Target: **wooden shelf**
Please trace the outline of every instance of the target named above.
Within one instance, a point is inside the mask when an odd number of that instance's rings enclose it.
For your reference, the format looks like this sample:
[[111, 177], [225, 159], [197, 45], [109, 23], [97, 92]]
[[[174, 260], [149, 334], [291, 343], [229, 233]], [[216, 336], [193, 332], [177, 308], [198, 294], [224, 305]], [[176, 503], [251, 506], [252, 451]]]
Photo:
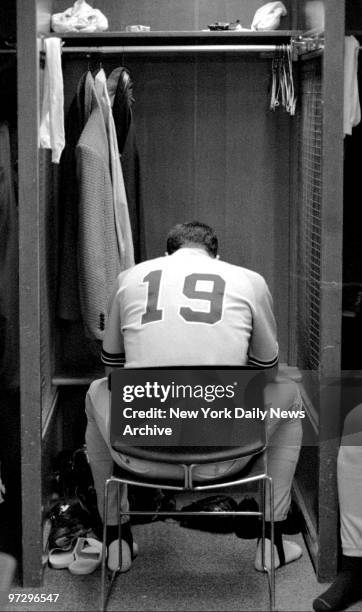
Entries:
[[52, 379], [52, 385], [56, 387], [71, 386], [90, 386], [91, 382], [97, 379], [103, 378], [105, 375], [104, 370], [102, 371], [97, 371], [88, 373], [80, 374], [60, 373], [55, 375]]
[[[61, 36], [65, 47], [69, 46], [73, 47], [80, 46], [84, 46], [86, 40], [90, 46], [103, 46], [119, 44], [136, 45], [153, 45], [157, 42], [158, 45], [163, 44], [167, 45], [174, 44], [231, 44], [249, 44], [281, 44], [289, 42], [290, 38], [298, 36], [302, 32], [295, 30], [277, 30], [273, 31], [244, 31], [240, 32], [232, 31], [171, 31], [131, 32], [110, 32], [82, 34], [78, 33], [71, 33]], [[56, 36], [56, 34], [50, 34]]]

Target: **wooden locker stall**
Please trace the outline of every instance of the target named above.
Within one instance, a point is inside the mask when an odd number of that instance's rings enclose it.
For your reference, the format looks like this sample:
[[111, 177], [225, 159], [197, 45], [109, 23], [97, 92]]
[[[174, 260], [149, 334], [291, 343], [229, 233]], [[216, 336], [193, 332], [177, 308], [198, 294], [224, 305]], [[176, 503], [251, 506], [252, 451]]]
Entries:
[[305, 536], [318, 577], [321, 582], [332, 580], [337, 569], [339, 540], [336, 471], [336, 460], [339, 444], [340, 422], [341, 358], [342, 243], [343, 205], [343, 68], [344, 46], [344, 2], [302, 2], [307, 37], [323, 36], [322, 49], [300, 56], [299, 66], [300, 108], [298, 139], [298, 179], [297, 212], [293, 222], [296, 229], [296, 257], [298, 273], [297, 301], [296, 362], [303, 374], [301, 388], [309, 418], [306, 428], [306, 446], [302, 451], [295, 482], [295, 491], [305, 518]]
[[1, 4], [0, 37], [0, 134], [1, 138], [0, 151], [1, 162], [0, 183], [0, 248], [1, 252], [0, 265], [0, 450], [0, 478], [6, 489], [6, 496], [0, 507], [0, 551], [16, 556], [19, 552], [20, 542], [19, 524], [21, 524], [20, 503], [20, 436], [19, 413], [19, 368], [18, 325], [18, 224], [17, 191], [17, 70], [16, 35], [16, 7], [11, 0], [6, 0]]
[[[239, 2], [206, 0], [175, 2], [172, 10], [164, 11], [164, 0], [137, 2], [97, 1], [96, 6], [109, 16], [110, 31], [101, 35], [64, 36], [63, 63], [66, 111], [69, 107], [79, 79], [90, 63], [101, 60], [106, 72], [124, 63], [130, 70], [134, 84], [134, 113], [142, 172], [143, 204], [143, 259], [163, 254], [166, 230], [175, 223], [196, 218], [211, 224], [219, 235], [222, 258], [263, 273], [273, 293], [279, 330], [282, 362], [326, 377], [339, 375], [340, 284], [340, 193], [342, 144], [340, 124], [341, 98], [338, 82], [342, 83], [343, 10], [337, 0], [326, 1], [325, 24], [325, 52], [319, 56], [314, 80], [319, 82], [322, 138], [320, 151], [318, 217], [320, 225], [319, 274], [316, 278], [319, 310], [315, 316], [319, 329], [317, 363], [308, 362], [313, 347], [302, 349], [296, 339], [310, 334], [310, 320], [303, 310], [305, 288], [298, 281], [301, 265], [300, 253], [306, 239], [302, 220], [306, 210], [301, 193], [308, 199], [307, 174], [300, 157], [303, 149], [303, 88], [308, 82], [307, 71], [299, 60], [296, 74], [301, 87], [298, 118], [268, 111], [272, 55], [258, 52], [245, 54], [234, 52], [130, 53], [97, 54], [96, 46], [167, 45], [241, 44], [266, 45], [286, 44], [311, 24], [314, 2], [287, 1], [288, 15], [277, 32], [247, 34], [199, 32], [214, 20], [241, 18], [248, 25], [262, 1], [248, 0], [241, 11]], [[50, 34], [50, 13], [63, 10], [69, 4], [63, 0], [17, 0], [18, 18], [20, 173], [20, 240], [21, 370], [23, 509], [23, 583], [28, 586], [42, 583], [42, 515], [46, 501], [51, 460], [61, 448], [81, 439], [84, 429], [83, 400], [87, 383], [99, 374], [98, 355], [84, 336], [79, 322], [60, 321], [57, 316], [57, 291], [59, 275], [59, 235], [61, 208], [58, 195], [59, 171], [50, 162], [49, 152], [38, 149], [38, 123], [42, 70], [40, 62], [41, 36]], [[325, 578], [331, 554], [323, 535], [325, 529], [337, 531], [335, 510], [327, 518], [310, 510], [308, 503], [303, 506], [312, 554], [317, 561], [318, 575]], [[334, 459], [328, 442], [320, 447], [319, 467], [315, 467], [316, 481], [333, 496], [333, 478], [324, 486], [325, 466]], [[147, 22], [152, 28], [151, 35], [134, 35], [123, 32], [126, 24]], [[309, 400], [311, 421], [316, 425], [319, 401]], [[303, 498], [303, 474], [297, 482], [297, 497]], [[319, 412], [323, 424], [322, 403]]]

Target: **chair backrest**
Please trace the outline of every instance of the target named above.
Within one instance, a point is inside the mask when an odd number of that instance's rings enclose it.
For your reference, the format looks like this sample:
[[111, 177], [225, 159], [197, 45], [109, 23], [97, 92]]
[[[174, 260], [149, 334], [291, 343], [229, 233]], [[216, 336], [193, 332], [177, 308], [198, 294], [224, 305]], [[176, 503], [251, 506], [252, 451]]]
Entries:
[[255, 454], [265, 449], [266, 440], [265, 436], [264, 397], [265, 375], [263, 371], [246, 366], [177, 366], [157, 368], [126, 368], [114, 370], [108, 379], [111, 392], [111, 418], [110, 439], [112, 447], [118, 452], [147, 460], [189, 464], [223, 461]]

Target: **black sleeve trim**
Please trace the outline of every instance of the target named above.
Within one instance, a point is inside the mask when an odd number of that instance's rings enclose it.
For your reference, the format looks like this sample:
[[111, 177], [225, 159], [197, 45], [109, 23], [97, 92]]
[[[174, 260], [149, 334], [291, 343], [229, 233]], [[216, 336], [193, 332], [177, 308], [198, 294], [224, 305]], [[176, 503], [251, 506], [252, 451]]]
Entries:
[[125, 357], [124, 353], [114, 353], [116, 354], [109, 353], [102, 348], [101, 355], [101, 360], [104, 365], [112, 367], [121, 366], [123, 365], [125, 361]]
[[269, 361], [264, 361], [251, 357], [248, 358], [248, 364], [250, 365], [254, 365], [260, 368], [264, 368], [266, 369], [275, 367], [278, 364], [279, 358], [278, 354], [275, 358]]

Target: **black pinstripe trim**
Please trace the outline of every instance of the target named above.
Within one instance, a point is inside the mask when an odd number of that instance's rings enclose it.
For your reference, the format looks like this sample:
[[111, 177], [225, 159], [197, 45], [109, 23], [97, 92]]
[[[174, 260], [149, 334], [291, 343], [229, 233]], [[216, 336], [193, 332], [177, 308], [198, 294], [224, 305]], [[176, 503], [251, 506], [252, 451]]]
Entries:
[[278, 354], [275, 358], [269, 361], [264, 361], [260, 360], [250, 357], [248, 359], [248, 364], [258, 366], [256, 367], [265, 368], [271, 368], [278, 364], [279, 358]]
[[124, 364], [125, 358], [124, 353], [117, 353], [113, 354], [109, 353], [103, 349], [102, 348], [101, 355], [101, 360], [104, 365], [113, 366], [119, 365], [123, 365]]

